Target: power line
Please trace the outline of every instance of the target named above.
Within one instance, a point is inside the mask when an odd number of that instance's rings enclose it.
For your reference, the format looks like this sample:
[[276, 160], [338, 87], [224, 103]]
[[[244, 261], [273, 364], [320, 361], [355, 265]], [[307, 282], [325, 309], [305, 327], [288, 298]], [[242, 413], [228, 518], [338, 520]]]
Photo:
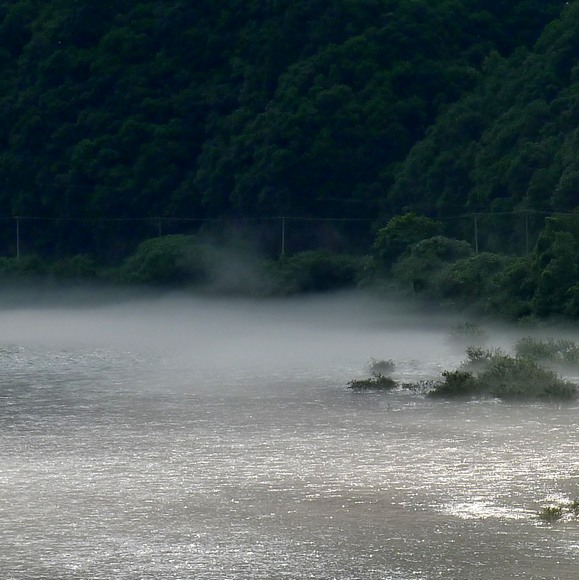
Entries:
[[[169, 230], [182, 233], [192, 230], [185, 227], [179, 229], [179, 224], [227, 224], [231, 224], [234, 228], [246, 226], [250, 229], [254, 225], [260, 227], [268, 223], [275, 224], [276, 229], [264, 234], [269, 248], [277, 247], [276, 254], [282, 256], [286, 254], [289, 241], [294, 251], [308, 245], [315, 248], [328, 247], [322, 228], [314, 230], [291, 229], [291, 223], [301, 223], [320, 224], [324, 223], [347, 224], [372, 224], [365, 230], [337, 230], [349, 243], [353, 242], [360, 249], [360, 243], [370, 235], [373, 226], [378, 227], [375, 218], [289, 216], [271, 216], [249, 217], [232, 216], [222, 217], [189, 217], [167, 216], [133, 217], [90, 217], [72, 216], [66, 217], [20, 215], [0, 218], [5, 223], [13, 222], [15, 226], [13, 233], [7, 235], [14, 241], [10, 245], [17, 258], [21, 257], [23, 249], [22, 238], [26, 241], [26, 235], [30, 230], [22, 224], [30, 222], [62, 224], [71, 223], [90, 225], [105, 224], [147, 224], [156, 228], [157, 235], [161, 237]], [[513, 221], [513, 234], [521, 236], [521, 250], [528, 254], [531, 245], [530, 216], [561, 217], [579, 219], [579, 213], [565, 212], [553, 212], [530, 208], [508, 211], [486, 211], [465, 213], [460, 215], [439, 217], [438, 222], [450, 222], [460, 220], [467, 220], [468, 230], [461, 226], [460, 239], [470, 239], [477, 254], [480, 250], [481, 230], [489, 233], [489, 238], [482, 238], [496, 245], [497, 241], [490, 241], [493, 236], [504, 235], [508, 224], [503, 222], [501, 235], [492, 230], [495, 223], [488, 220], [507, 216], [524, 216], [524, 223], [519, 223], [518, 229]], [[127, 236], [123, 230], [123, 241], [135, 240], [135, 234], [145, 239], [146, 231], [135, 230]], [[304, 243], [301, 237], [305, 233], [315, 235]], [[533, 230], [536, 234], [540, 225], [535, 219]], [[58, 242], [58, 236], [54, 235], [48, 241]], [[93, 235], [103, 235], [102, 231], [95, 229]], [[56, 230], [52, 233], [61, 235], [64, 231]], [[277, 237], [266, 237], [277, 232]]]

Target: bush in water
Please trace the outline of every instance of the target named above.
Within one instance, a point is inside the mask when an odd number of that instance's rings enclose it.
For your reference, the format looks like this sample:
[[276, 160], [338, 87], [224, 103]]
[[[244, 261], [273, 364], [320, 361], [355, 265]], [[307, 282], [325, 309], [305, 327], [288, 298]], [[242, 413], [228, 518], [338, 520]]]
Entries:
[[539, 518], [546, 523], [551, 523], [555, 522], [559, 520], [563, 517], [563, 511], [562, 507], [558, 506], [547, 506], [542, 508], [539, 514]]
[[470, 396], [476, 393], [480, 390], [480, 385], [475, 376], [470, 372], [458, 370], [452, 371], [443, 371], [444, 381], [436, 385], [430, 394], [433, 396], [450, 397], [463, 397]]
[[562, 379], [552, 370], [541, 367], [537, 362], [527, 359], [514, 358], [509, 356], [499, 356], [490, 361], [489, 365], [476, 377], [486, 391], [493, 396], [505, 399], [522, 398], [571, 399], [576, 396], [577, 392], [576, 386]]
[[502, 356], [506, 356], [506, 353], [499, 348], [485, 348], [477, 346], [470, 346], [466, 348], [467, 360], [462, 363], [462, 366], [472, 370], [477, 369], [481, 369], [489, 364], [492, 360]]
[[469, 358], [462, 366], [468, 370], [443, 371], [444, 381], [437, 383], [429, 394], [433, 396], [470, 396], [474, 394], [481, 394], [505, 399], [536, 398], [566, 400], [577, 397], [577, 386], [560, 378], [553, 370], [542, 367], [537, 361], [527, 358], [512, 357], [497, 349], [470, 348], [468, 352]]
[[366, 379], [361, 379], [353, 380], [348, 383], [350, 388], [354, 390], [389, 390], [395, 388], [397, 385], [396, 381], [390, 377], [389, 377], [380, 374], [374, 377]]
[[538, 513], [539, 518], [546, 523], [553, 523], [560, 520], [566, 516], [575, 517], [579, 516], [579, 499], [575, 499], [575, 500], [559, 505], [544, 506]]

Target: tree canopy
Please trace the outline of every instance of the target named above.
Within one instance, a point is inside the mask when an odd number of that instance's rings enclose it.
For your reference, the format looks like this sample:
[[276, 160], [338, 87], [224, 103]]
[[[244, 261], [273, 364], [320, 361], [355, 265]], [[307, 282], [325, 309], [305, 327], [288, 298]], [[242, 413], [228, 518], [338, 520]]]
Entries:
[[289, 215], [314, 216], [388, 217], [412, 209], [442, 214], [466, 207], [481, 207], [508, 196], [510, 207], [527, 203], [539, 208], [568, 209], [575, 204], [573, 193], [579, 178], [579, 165], [575, 157], [577, 102], [578, 3], [558, 0], [513, 0], [488, 3], [481, 0], [273, 0], [262, 1], [104, 0], [0, 0], [0, 124], [0, 214], [72, 217], [190, 216], [195, 217]]

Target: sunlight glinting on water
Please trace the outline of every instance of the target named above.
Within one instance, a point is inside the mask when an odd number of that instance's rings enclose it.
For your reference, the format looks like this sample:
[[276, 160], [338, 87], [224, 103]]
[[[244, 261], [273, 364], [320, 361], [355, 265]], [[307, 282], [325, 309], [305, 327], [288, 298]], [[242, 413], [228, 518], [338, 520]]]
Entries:
[[[397, 358], [396, 377], [403, 382], [437, 376], [442, 369], [457, 365], [461, 357], [443, 344], [443, 332], [408, 330], [388, 338], [373, 328], [366, 334], [357, 326], [341, 330], [330, 325], [326, 342], [321, 328], [302, 336], [287, 321], [284, 337], [273, 332], [280, 319], [272, 326], [256, 324], [253, 335], [264, 348], [230, 356], [239, 338], [228, 340], [227, 325], [217, 343], [204, 344], [193, 337], [197, 352], [171, 345], [123, 342], [112, 345], [43, 341], [5, 342], [0, 351], [3, 368], [0, 397], [0, 568], [7, 580], [52, 579], [280, 579], [541, 578], [573, 578], [579, 547], [579, 525], [568, 518], [551, 527], [540, 522], [536, 512], [544, 505], [577, 498], [578, 403], [560, 406], [544, 403], [510, 404], [495, 401], [443, 402], [402, 388], [389, 393], [355, 393], [347, 388], [348, 380], [366, 375], [369, 357]], [[417, 358], [411, 345], [428, 340], [433, 342]], [[301, 336], [303, 342], [289, 353], [288, 347]], [[194, 315], [209, 317], [204, 309]]]

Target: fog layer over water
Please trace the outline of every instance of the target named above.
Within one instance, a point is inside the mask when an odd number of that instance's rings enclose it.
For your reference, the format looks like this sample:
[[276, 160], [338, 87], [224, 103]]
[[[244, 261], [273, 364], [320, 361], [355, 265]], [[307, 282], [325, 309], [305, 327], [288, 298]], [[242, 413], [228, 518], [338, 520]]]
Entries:
[[[452, 321], [435, 316], [413, 315], [360, 295], [320, 299], [271, 301], [215, 300], [177, 296], [130, 300], [106, 304], [61, 300], [58, 305], [0, 310], [0, 577], [7, 579], [250, 579], [577, 578], [579, 524], [573, 520], [545, 526], [537, 517], [537, 510], [551, 501], [567, 501], [578, 496], [578, 403], [560, 406], [545, 403], [443, 402], [403, 389], [388, 393], [354, 393], [346, 387], [349, 380], [367, 376], [370, 357], [395, 360], [397, 380], [408, 381], [431, 378], [459, 363], [463, 356], [446, 341]], [[513, 342], [504, 331], [491, 340], [494, 346]]]

